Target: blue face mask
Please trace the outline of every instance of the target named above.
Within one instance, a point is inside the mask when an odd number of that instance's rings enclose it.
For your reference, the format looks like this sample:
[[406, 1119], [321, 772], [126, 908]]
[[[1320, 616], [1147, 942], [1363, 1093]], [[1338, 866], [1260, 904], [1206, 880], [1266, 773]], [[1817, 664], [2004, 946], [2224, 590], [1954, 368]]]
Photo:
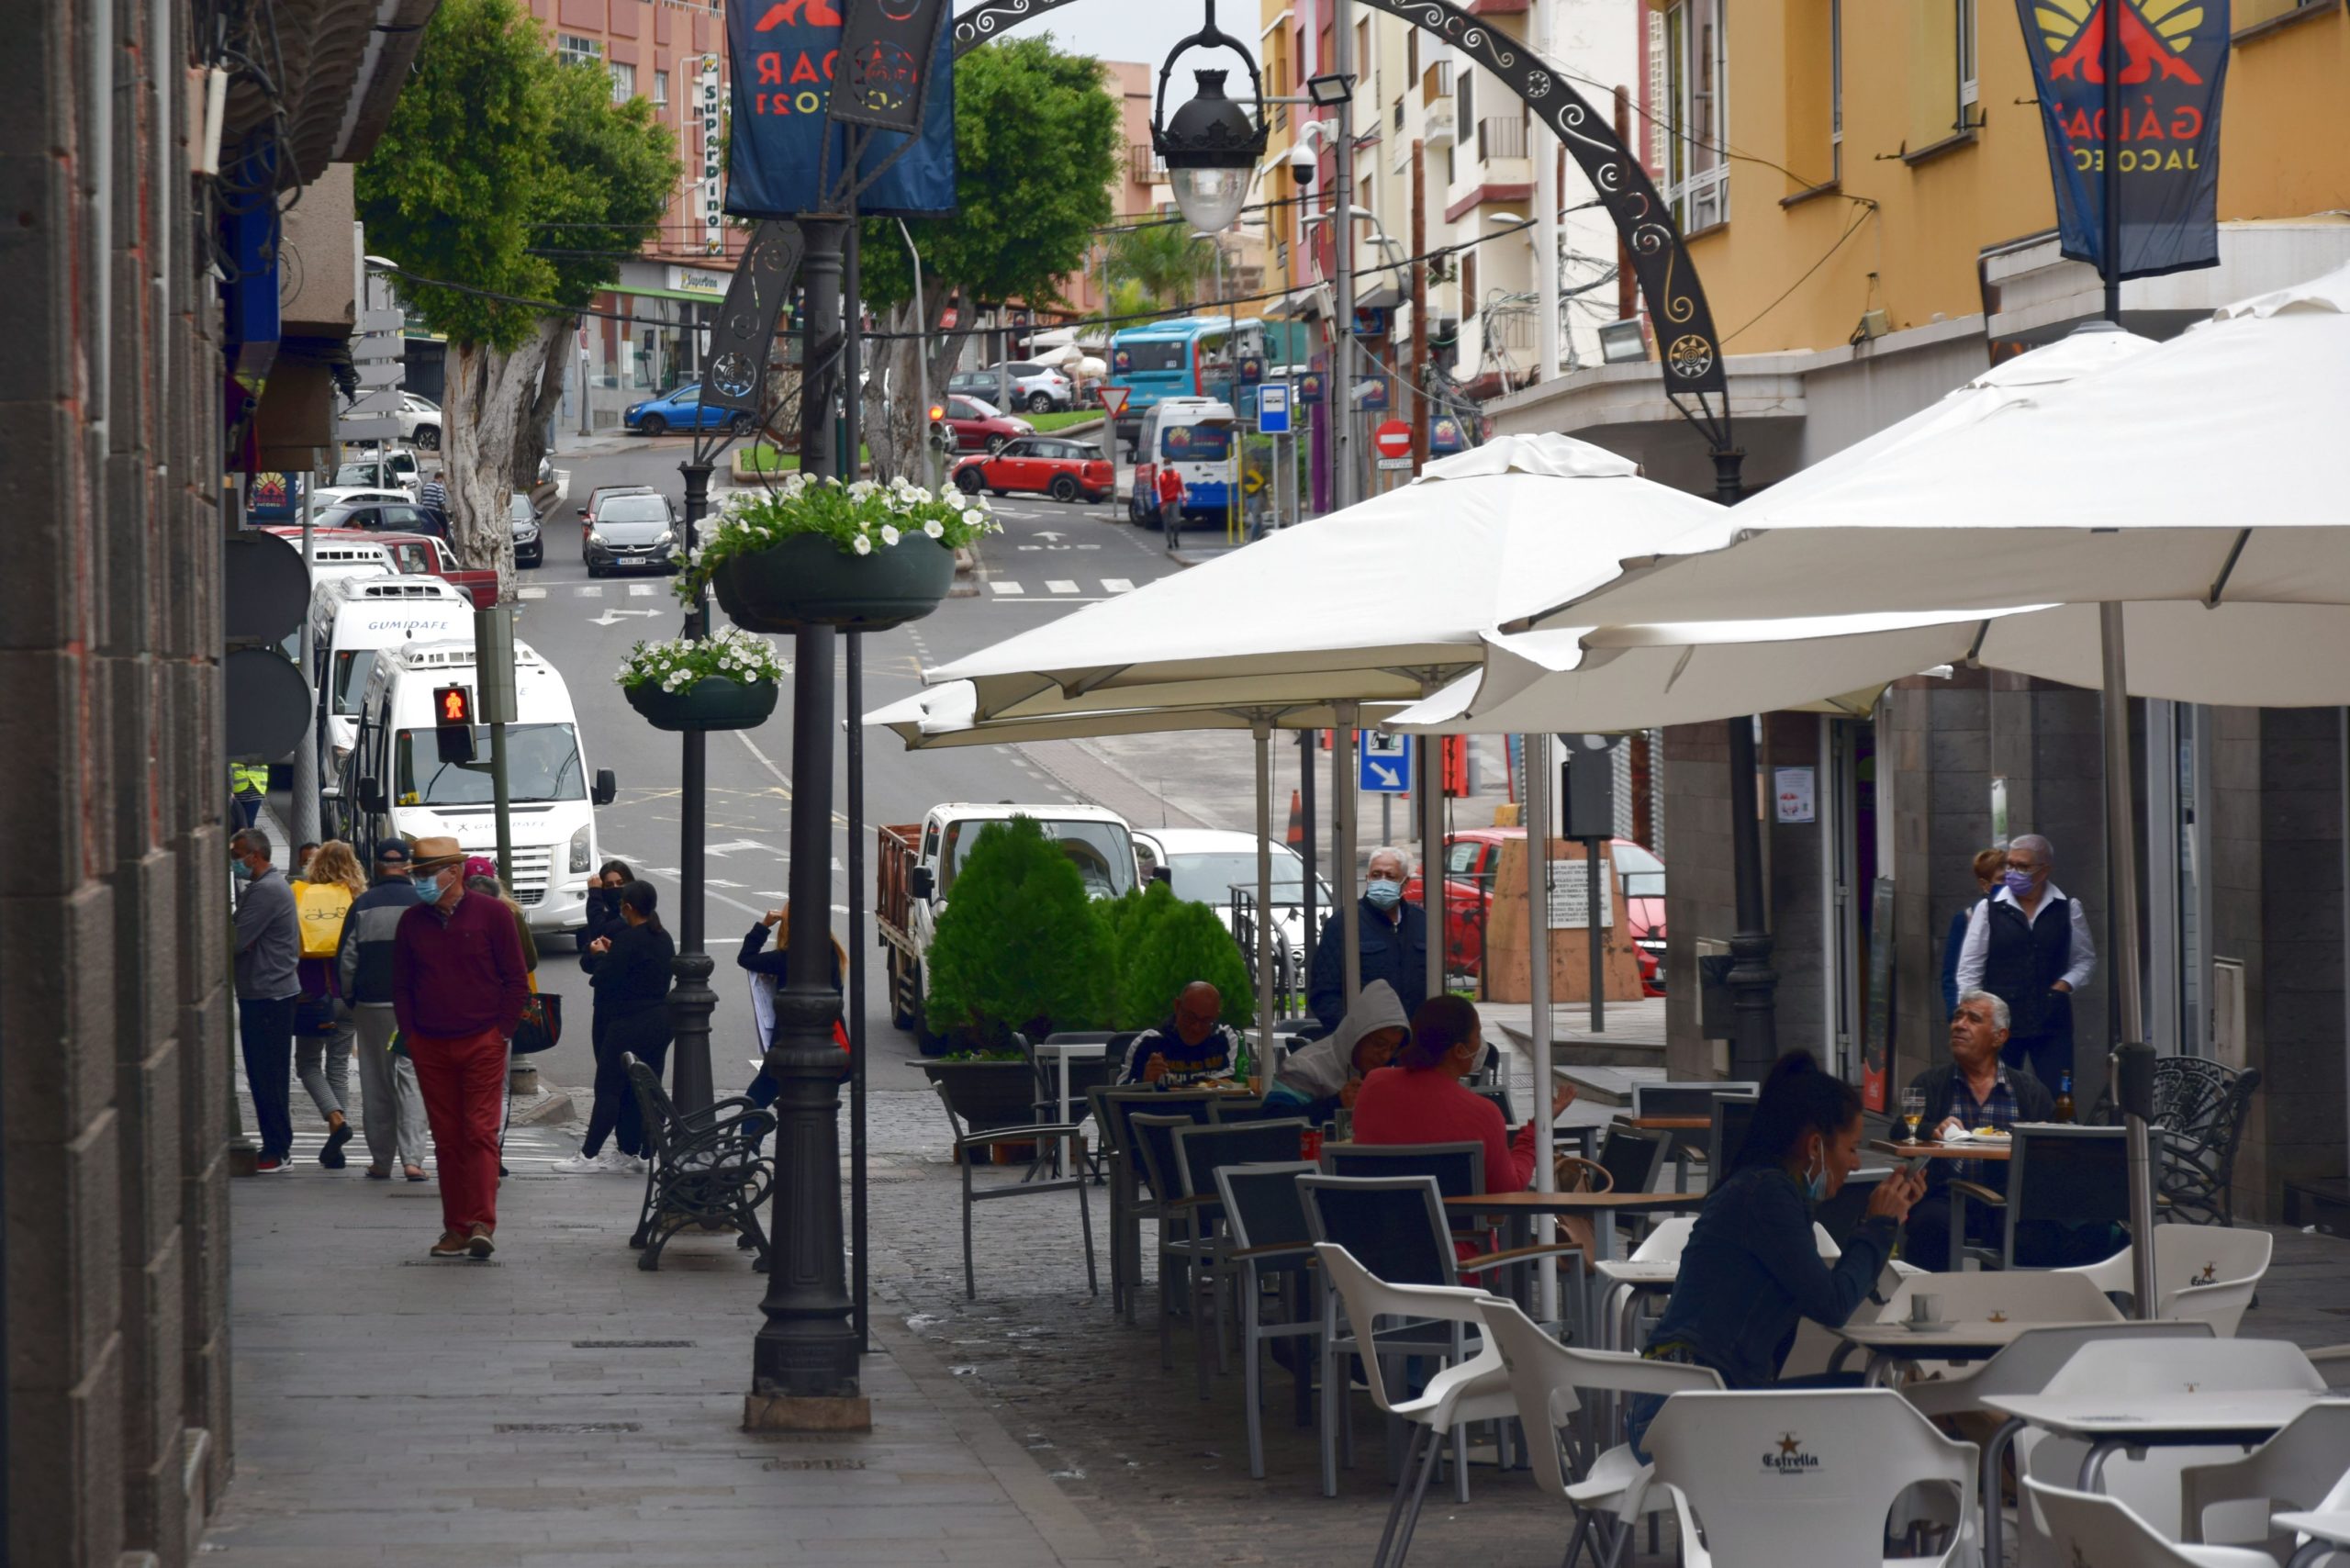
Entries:
[[253, 875], [250, 867], [244, 860], [232, 860], [232, 876], [235, 880], [241, 882], [250, 880]]
[[1805, 1181], [1806, 1196], [1808, 1202], [1815, 1205], [1825, 1201], [1828, 1195], [1828, 1183], [1823, 1154], [1820, 1166], [1807, 1174]]
[[1403, 889], [1401, 882], [1388, 879], [1371, 879], [1366, 884], [1364, 897], [1376, 907], [1382, 910], [1393, 908], [1401, 901]]
[[422, 900], [427, 903], [437, 902], [442, 885], [441, 872], [428, 872], [414, 873], [411, 879]]
[[2003, 882], [2007, 890], [2015, 896], [2021, 897], [2030, 891], [2033, 883], [2033, 877], [2029, 873], [2009, 869], [2003, 874]]

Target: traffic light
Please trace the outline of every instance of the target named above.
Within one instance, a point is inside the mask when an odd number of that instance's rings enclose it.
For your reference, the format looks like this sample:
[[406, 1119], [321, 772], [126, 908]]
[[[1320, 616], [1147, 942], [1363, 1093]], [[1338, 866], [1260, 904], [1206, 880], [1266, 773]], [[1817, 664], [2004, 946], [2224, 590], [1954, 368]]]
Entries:
[[439, 760], [445, 764], [470, 764], [476, 759], [473, 734], [474, 705], [472, 690], [463, 686], [452, 685], [433, 689]]

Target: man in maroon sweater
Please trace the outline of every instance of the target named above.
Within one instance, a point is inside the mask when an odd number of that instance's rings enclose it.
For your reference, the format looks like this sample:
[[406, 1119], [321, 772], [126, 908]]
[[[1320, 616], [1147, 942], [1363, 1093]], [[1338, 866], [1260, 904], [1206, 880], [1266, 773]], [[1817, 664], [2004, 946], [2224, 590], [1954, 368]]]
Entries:
[[500, 901], [466, 891], [461, 871], [463, 852], [453, 837], [427, 837], [414, 845], [412, 878], [421, 901], [403, 913], [396, 929], [393, 959], [393, 1005], [399, 1033], [415, 1067], [438, 1157], [444, 1230], [430, 1251], [432, 1257], [488, 1259], [494, 1249], [499, 1135], [509, 1042], [528, 1006], [530, 994], [518, 929], [511, 910]]

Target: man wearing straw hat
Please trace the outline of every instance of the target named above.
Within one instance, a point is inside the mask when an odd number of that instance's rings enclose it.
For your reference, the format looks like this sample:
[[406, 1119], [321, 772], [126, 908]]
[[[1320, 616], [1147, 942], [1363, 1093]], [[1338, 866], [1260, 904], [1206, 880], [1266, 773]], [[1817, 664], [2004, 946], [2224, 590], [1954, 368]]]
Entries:
[[415, 842], [411, 876], [420, 901], [400, 916], [394, 945], [394, 1009], [401, 1037], [415, 1066], [439, 1159], [444, 1231], [429, 1251], [434, 1258], [488, 1258], [493, 1250], [508, 1043], [522, 1019], [531, 997], [517, 925], [511, 910], [499, 900], [467, 891], [462, 873], [464, 852], [453, 837], [424, 837]]

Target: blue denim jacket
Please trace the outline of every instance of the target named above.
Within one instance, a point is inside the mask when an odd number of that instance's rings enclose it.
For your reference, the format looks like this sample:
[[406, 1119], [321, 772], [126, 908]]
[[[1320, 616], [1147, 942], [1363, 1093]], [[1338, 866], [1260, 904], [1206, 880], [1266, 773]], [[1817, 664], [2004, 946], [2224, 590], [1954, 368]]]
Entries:
[[1799, 1183], [1778, 1166], [1754, 1166], [1737, 1172], [1707, 1199], [1682, 1258], [1677, 1282], [1649, 1344], [1653, 1348], [1685, 1347], [1691, 1360], [1718, 1371], [1730, 1389], [1751, 1389], [1773, 1385], [1792, 1345], [1799, 1319], [1807, 1317], [1830, 1327], [1842, 1326], [1870, 1293], [1891, 1254], [1896, 1228], [1891, 1220], [1872, 1216], [1857, 1229], [1832, 1267], [1818, 1256], [1810, 1206]]

